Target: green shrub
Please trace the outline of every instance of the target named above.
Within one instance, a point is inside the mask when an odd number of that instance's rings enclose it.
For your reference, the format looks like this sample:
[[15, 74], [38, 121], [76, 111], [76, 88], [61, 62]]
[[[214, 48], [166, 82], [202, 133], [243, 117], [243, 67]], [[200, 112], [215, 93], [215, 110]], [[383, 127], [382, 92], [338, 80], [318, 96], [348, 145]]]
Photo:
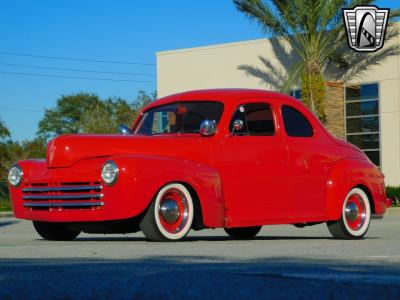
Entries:
[[11, 211], [12, 209], [11, 203], [9, 199], [5, 198], [1, 198], [3, 199], [0, 199], [0, 211]]
[[387, 197], [393, 199], [392, 204], [398, 205], [400, 200], [400, 186], [387, 186], [386, 189], [386, 193]]
[[11, 211], [11, 205], [9, 197], [8, 187], [6, 182], [4, 181], [0, 181], [0, 211]]

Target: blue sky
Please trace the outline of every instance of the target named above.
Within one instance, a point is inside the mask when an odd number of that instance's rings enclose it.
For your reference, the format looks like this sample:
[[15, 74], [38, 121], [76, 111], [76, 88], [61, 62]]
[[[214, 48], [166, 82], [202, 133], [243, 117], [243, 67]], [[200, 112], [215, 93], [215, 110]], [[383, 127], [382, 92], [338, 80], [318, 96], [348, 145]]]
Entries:
[[[240, 13], [235, 10], [231, 0], [149, 1], [130, 1], [126, 0], [112, 1], [92, 0], [80, 1], [76, 0], [62, 1], [35, 1], [1, 0], [0, 8], [0, 117], [11, 130], [12, 138], [16, 140], [32, 139], [37, 131], [37, 124], [44, 114], [44, 109], [54, 107], [57, 99], [62, 95], [80, 92], [93, 92], [102, 97], [117, 96], [130, 100], [134, 100], [139, 89], [151, 92], [156, 89], [156, 77], [115, 74], [86, 73], [61, 70], [38, 69], [16, 66], [19, 65], [132, 73], [151, 74], [156, 75], [156, 65], [112, 64], [48, 59], [26, 56], [9, 55], [4, 52], [35, 55], [155, 64], [155, 55], [157, 51], [168, 50], [259, 38], [264, 37], [258, 26], [250, 22]], [[130, 82], [87, 80], [67, 78], [40, 77], [2, 73], [3, 72], [45, 74], [79, 77], [90, 77], [147, 82]], [[380, 7], [393, 7], [397, 1], [376, 1]]]

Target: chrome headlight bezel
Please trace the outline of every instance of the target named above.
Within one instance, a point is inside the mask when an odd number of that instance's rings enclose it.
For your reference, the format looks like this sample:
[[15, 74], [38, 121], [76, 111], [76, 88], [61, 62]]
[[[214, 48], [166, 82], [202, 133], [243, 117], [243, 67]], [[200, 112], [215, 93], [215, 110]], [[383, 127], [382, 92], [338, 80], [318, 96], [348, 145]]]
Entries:
[[[119, 169], [117, 165], [114, 161], [110, 160], [107, 160], [103, 165], [101, 172], [101, 177], [104, 183], [108, 185], [112, 185], [116, 183], [118, 179], [119, 175]], [[111, 176], [106, 174], [110, 174], [111, 172]]]
[[[21, 183], [23, 179], [23, 175], [24, 175], [22, 168], [18, 165], [13, 165], [9, 170], [7, 178], [10, 185], [14, 187], [18, 187]], [[12, 178], [15, 178], [15, 176], [19, 177], [15, 180]]]

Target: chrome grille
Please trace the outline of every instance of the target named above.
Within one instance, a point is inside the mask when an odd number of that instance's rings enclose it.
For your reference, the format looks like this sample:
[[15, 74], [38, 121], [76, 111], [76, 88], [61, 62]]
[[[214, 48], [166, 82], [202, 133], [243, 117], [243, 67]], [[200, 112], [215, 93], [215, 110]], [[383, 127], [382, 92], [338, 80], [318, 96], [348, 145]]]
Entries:
[[22, 189], [23, 194], [24, 206], [33, 209], [49, 209], [56, 208], [71, 209], [78, 208], [89, 209], [103, 206], [104, 202], [100, 201], [104, 196], [102, 192], [103, 186], [98, 182], [66, 182], [62, 183], [31, 183]]

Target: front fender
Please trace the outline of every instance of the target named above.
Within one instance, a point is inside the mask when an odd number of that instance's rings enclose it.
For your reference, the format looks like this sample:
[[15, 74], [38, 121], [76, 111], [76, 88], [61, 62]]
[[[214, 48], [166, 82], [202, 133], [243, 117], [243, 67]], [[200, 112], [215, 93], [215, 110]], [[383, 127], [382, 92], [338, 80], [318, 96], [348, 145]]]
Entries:
[[336, 220], [340, 218], [342, 209], [343, 203], [349, 191], [356, 186], [361, 186], [367, 189], [367, 191], [372, 200], [373, 213], [380, 214], [384, 214], [386, 207], [385, 187], [382, 173], [380, 172], [378, 168], [368, 161], [364, 160], [346, 158], [337, 162], [331, 173], [327, 182], [327, 194], [326, 209], [329, 220]]
[[202, 210], [203, 222], [206, 227], [222, 227], [224, 224], [224, 202], [221, 187], [221, 182], [219, 173], [214, 169], [208, 166], [192, 161], [166, 157], [142, 155], [121, 155], [110, 158], [119, 166], [121, 174], [119, 182], [114, 187], [110, 187], [110, 190], [114, 188], [119, 189], [125, 189], [125, 194], [129, 199], [125, 201], [132, 214], [136, 215], [141, 213], [147, 208], [154, 197], [161, 188], [168, 183], [173, 182], [180, 182], [188, 184], [194, 189], [199, 198]]

